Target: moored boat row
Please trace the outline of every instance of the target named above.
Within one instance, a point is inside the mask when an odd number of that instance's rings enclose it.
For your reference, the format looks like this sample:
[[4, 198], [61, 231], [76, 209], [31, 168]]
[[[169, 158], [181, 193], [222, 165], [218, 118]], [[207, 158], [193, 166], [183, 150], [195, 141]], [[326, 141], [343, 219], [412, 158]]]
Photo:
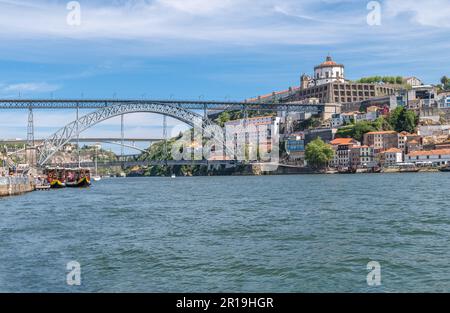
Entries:
[[90, 170], [86, 168], [76, 168], [72, 169], [70, 168], [46, 168], [44, 172], [51, 187], [56, 189], [68, 187], [77, 188], [89, 187], [91, 185], [91, 181]]

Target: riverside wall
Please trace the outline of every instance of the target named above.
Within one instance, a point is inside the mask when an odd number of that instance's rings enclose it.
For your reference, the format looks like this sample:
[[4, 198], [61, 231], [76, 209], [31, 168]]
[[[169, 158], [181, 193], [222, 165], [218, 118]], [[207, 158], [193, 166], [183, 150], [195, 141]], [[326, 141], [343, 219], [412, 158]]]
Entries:
[[8, 176], [4, 177], [0, 177], [0, 197], [18, 195], [29, 192], [34, 191], [35, 187], [33, 180], [29, 177], [23, 177]]

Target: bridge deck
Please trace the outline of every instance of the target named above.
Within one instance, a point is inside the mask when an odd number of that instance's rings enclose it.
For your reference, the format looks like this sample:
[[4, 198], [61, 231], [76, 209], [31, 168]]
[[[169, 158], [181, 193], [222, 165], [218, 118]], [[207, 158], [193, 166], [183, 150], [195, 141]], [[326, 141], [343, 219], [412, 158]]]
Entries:
[[125, 99], [121, 100], [101, 99], [0, 99], [0, 109], [77, 109], [99, 109], [118, 104], [124, 105], [131, 104], [144, 104], [151, 103], [171, 105], [193, 110], [241, 110], [245, 108], [247, 110], [270, 111], [285, 111], [285, 110], [306, 112], [304, 111], [321, 111], [326, 104], [306, 104], [290, 103], [268, 102], [245, 102], [203, 101], [181, 100], [141, 100]]

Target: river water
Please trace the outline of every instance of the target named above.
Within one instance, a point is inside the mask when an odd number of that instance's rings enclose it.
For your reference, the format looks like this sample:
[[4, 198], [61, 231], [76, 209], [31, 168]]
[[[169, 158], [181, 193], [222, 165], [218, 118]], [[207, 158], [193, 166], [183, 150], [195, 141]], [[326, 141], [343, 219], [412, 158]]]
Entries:
[[[448, 196], [450, 173], [418, 174], [322, 175], [243, 177], [143, 178], [105, 179], [84, 190], [71, 189], [36, 192], [16, 197], [0, 199], [0, 291], [23, 292], [135, 291], [142, 292], [375, 292], [450, 291], [450, 200]], [[68, 286], [66, 282], [66, 263], [76, 260], [81, 266], [81, 286]], [[369, 261], [377, 261], [381, 266], [381, 286], [369, 287], [365, 278], [369, 272], [366, 267]]]

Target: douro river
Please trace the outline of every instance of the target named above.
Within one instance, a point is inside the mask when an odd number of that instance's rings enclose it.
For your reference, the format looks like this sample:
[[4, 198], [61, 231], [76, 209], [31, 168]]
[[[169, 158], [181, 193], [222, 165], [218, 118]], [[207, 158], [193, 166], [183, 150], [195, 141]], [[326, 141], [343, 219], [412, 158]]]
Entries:
[[[105, 179], [84, 190], [70, 189], [36, 192], [20, 196], [0, 199], [0, 291], [21, 292], [135, 291], [142, 292], [379, 292], [450, 291], [450, 173], [424, 174], [316, 175], [248, 177], [145, 178]], [[79, 285], [68, 285], [69, 261], [79, 265]], [[371, 274], [368, 262], [378, 262], [379, 286], [367, 284]]]

